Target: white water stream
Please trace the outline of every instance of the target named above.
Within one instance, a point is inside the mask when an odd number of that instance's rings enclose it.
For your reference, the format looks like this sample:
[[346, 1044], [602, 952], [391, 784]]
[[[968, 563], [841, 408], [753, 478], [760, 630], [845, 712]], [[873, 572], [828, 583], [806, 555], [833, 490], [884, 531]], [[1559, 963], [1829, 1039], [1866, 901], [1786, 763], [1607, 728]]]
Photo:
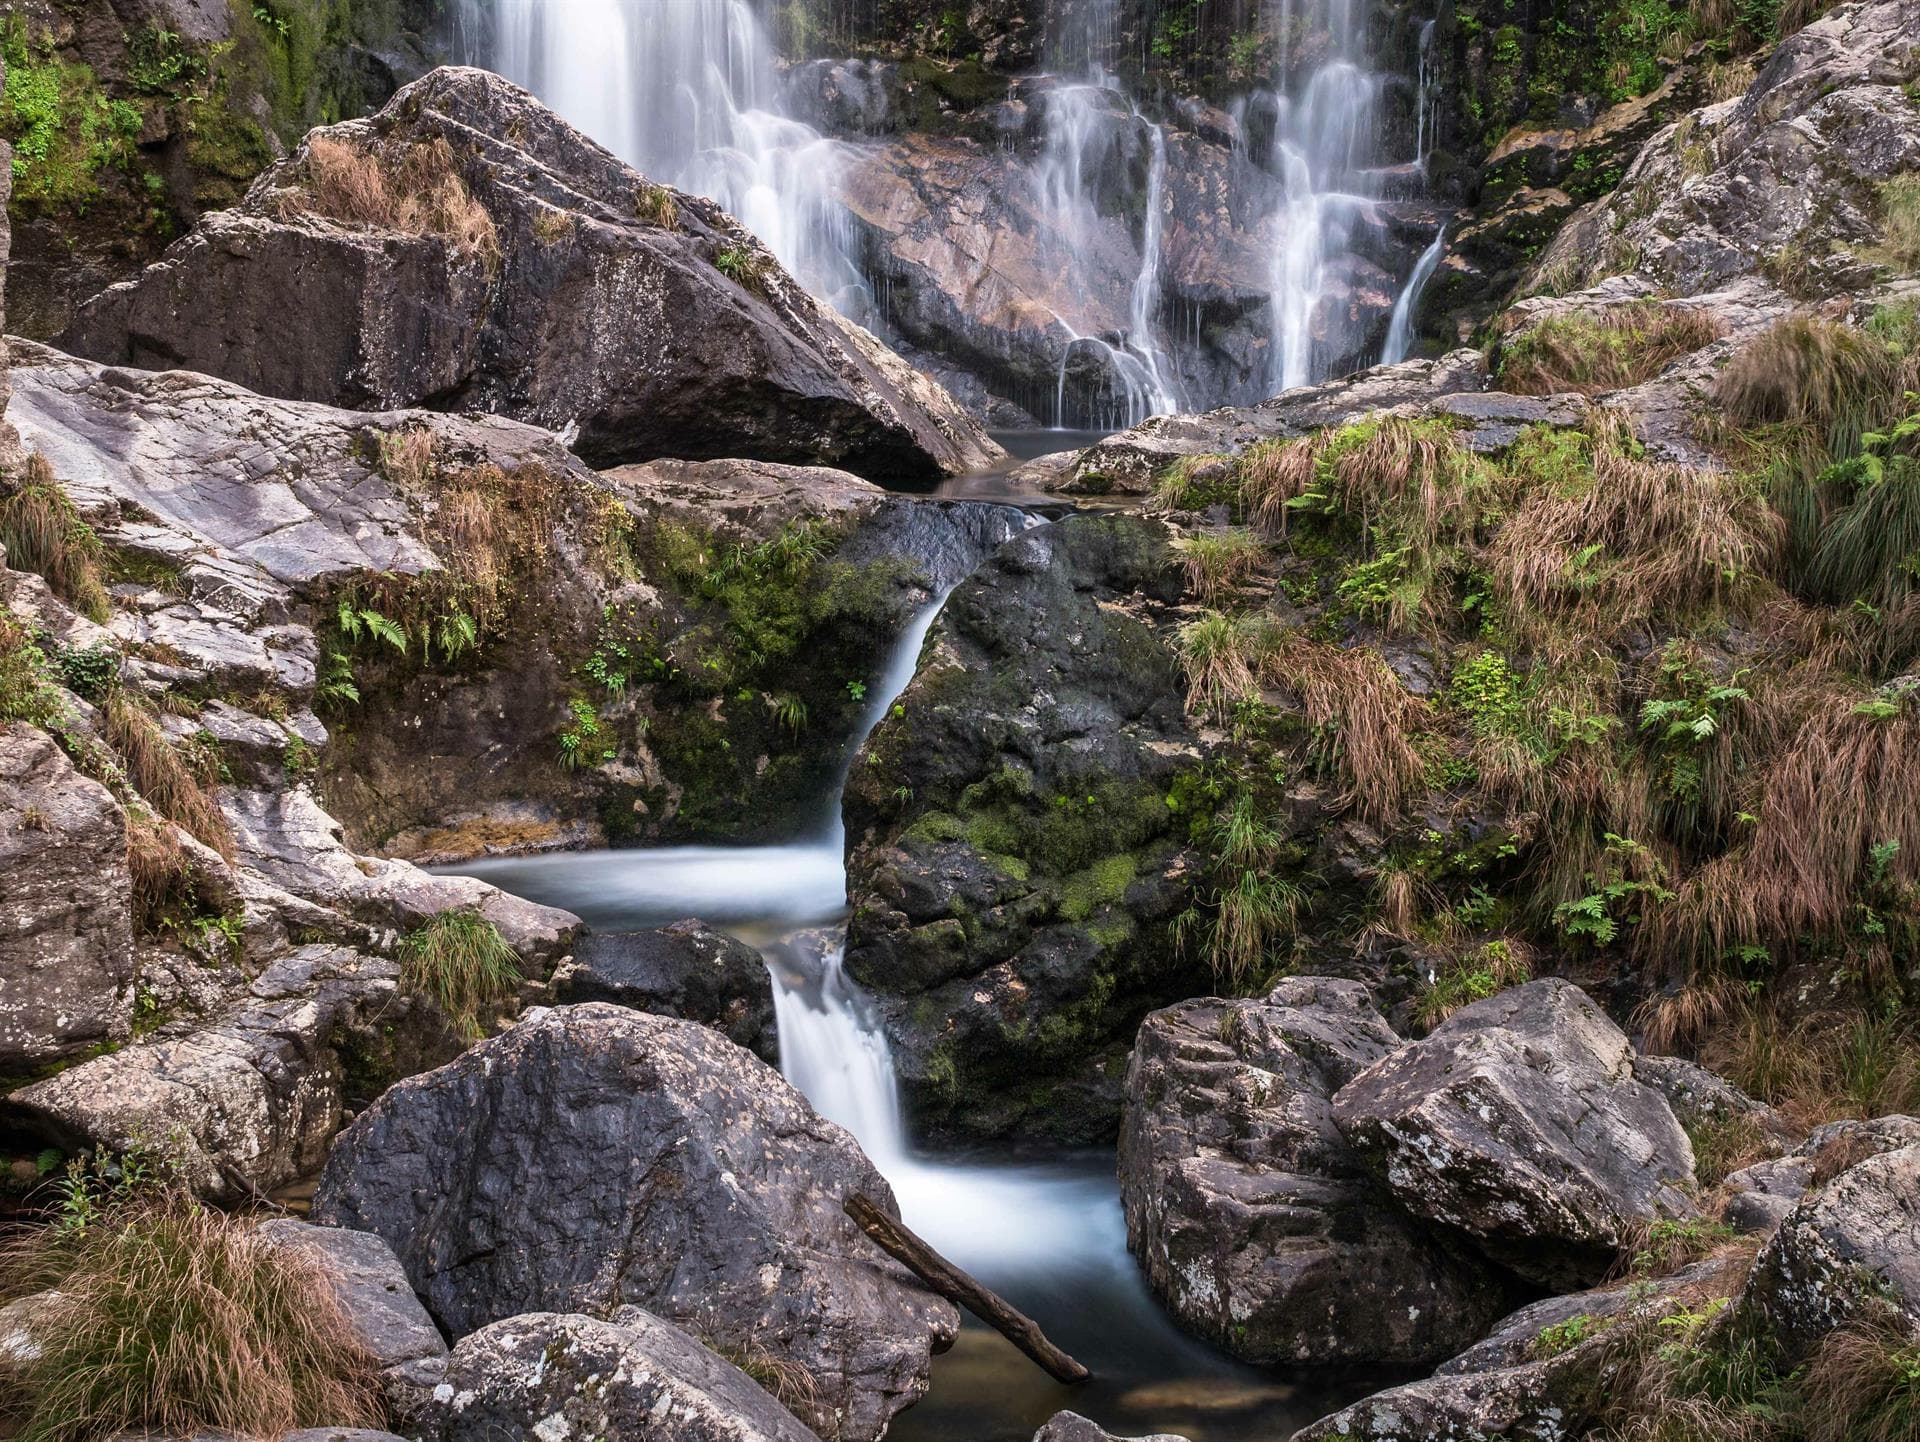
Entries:
[[1422, 254], [1396, 300], [1391, 316], [1381, 358], [1381, 364], [1395, 364], [1406, 359], [1410, 353], [1415, 334], [1414, 324], [1421, 295], [1437, 267], [1444, 250], [1445, 232], [1443, 228]]
[[[479, 861], [455, 868], [532, 899], [573, 910], [599, 930], [614, 931], [661, 925], [693, 914], [760, 945], [773, 977], [782, 1071], [823, 1114], [848, 1127], [892, 1185], [907, 1223], [939, 1250], [1034, 1316], [1056, 1341], [1094, 1368], [1096, 1380], [1077, 1390], [1054, 1383], [996, 1334], [970, 1322], [952, 1353], [936, 1361], [932, 1393], [894, 1422], [893, 1442], [1020, 1442], [1058, 1409], [1071, 1407], [1124, 1434], [1175, 1431], [1206, 1442], [1248, 1442], [1280, 1436], [1371, 1387], [1319, 1380], [1301, 1388], [1233, 1362], [1177, 1330], [1154, 1303], [1129, 1253], [1109, 1154], [1068, 1154], [1050, 1160], [932, 1159], [911, 1148], [886, 1040], [872, 1008], [842, 970], [847, 905], [838, 786], [830, 810], [803, 840], [777, 846], [663, 848]], [[909, 682], [937, 604], [926, 607], [899, 640], [872, 688], [855, 737], [862, 740]]]

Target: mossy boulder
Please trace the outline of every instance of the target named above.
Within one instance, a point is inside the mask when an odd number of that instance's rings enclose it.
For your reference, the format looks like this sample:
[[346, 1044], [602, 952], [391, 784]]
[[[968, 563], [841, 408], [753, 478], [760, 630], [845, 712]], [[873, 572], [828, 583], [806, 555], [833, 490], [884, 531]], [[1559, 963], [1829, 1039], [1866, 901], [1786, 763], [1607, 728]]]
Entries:
[[1191, 979], [1165, 934], [1168, 919], [1185, 904], [1183, 845], [1169, 797], [1203, 752], [1183, 713], [1178, 666], [1162, 632], [1163, 614], [1180, 590], [1165, 528], [1136, 518], [1078, 516], [1014, 539], [954, 592], [928, 640], [920, 673], [857, 757], [846, 798], [853, 910], [848, 957], [851, 973], [879, 997], [919, 1126], [934, 1133], [985, 1136], [1019, 1131], [1086, 1140], [1111, 1134], [1117, 1122], [1120, 1076], [1112, 1050], [1151, 1006], [1190, 990]]

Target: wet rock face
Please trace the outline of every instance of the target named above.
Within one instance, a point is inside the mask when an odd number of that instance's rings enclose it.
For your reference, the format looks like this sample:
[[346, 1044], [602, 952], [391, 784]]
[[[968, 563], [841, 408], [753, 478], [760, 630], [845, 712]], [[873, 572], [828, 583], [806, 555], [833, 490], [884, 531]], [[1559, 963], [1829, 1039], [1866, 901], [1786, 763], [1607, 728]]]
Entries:
[[1243, 1359], [1257, 1363], [1422, 1362], [1449, 1355], [1482, 1330], [1507, 1305], [1506, 1289], [1490, 1270], [1451, 1251], [1429, 1228], [1406, 1218], [1364, 1168], [1333, 1122], [1333, 1092], [1401, 1044], [1357, 982], [1301, 977], [1283, 982], [1263, 1001], [1191, 1000], [1148, 1016], [1141, 1028], [1129, 1072], [1119, 1165], [1130, 1243], [1153, 1287], [1181, 1323]]
[[1756, 1260], [1745, 1288], [1733, 1305], [1736, 1316], [1759, 1325], [1777, 1343], [1788, 1365], [1806, 1356], [1825, 1335], [1838, 1327], [1872, 1319], [1891, 1310], [1909, 1330], [1920, 1326], [1920, 1146], [1907, 1146], [1860, 1161], [1790, 1210]]
[[683, 1330], [637, 1307], [624, 1307], [606, 1319], [576, 1314], [532, 1313], [497, 1322], [465, 1338], [455, 1347], [444, 1383], [421, 1419], [422, 1436], [435, 1442], [496, 1442], [503, 1438], [638, 1438], [670, 1435], [677, 1442], [817, 1442], [817, 1437], [755, 1381]]
[[1020, 1131], [1084, 1141], [1110, 1136], [1117, 1121], [1122, 1054], [1137, 1017], [1153, 1005], [1196, 988], [1161, 933], [1185, 893], [1171, 789], [1201, 754], [1184, 715], [1178, 667], [1158, 617], [1180, 588], [1163, 526], [1130, 518], [1077, 517], [1015, 538], [953, 593], [925, 643], [920, 671], [854, 763], [844, 804], [850, 846], [848, 971], [877, 997], [918, 1124], [934, 1132], [986, 1137]]
[[370, 409], [419, 404], [495, 412], [572, 434], [579, 452], [598, 465], [666, 457], [755, 456], [766, 460], [836, 464], [875, 477], [915, 481], [985, 466], [999, 451], [947, 397], [872, 338], [808, 297], [752, 237], [708, 202], [655, 188], [517, 88], [486, 72], [448, 67], [408, 87], [375, 117], [327, 131], [328, 140], [394, 163], [443, 143], [466, 191], [495, 242], [458, 245], [446, 235], [384, 224], [345, 224], [312, 214], [312, 143], [261, 177], [240, 208], [212, 216], [143, 275], [88, 302], [59, 340], [62, 347], [114, 363], [199, 369], [274, 395]]
[[444, 1068], [391, 1088], [341, 1136], [323, 1174], [314, 1209], [318, 1221], [376, 1232], [388, 1239], [435, 1317], [455, 1337], [523, 1312], [643, 1306], [740, 1355], [772, 1357], [811, 1374], [815, 1400], [804, 1419], [824, 1435], [869, 1442], [926, 1387], [928, 1355], [952, 1342], [957, 1315], [880, 1257], [841, 1211], [843, 1196], [856, 1190], [890, 1206], [889, 1188], [844, 1130], [820, 1118], [775, 1072], [705, 1027], [596, 1003], [540, 1012]]
[[125, 814], [104, 786], [76, 772], [53, 738], [22, 723], [0, 724], [0, 928], [0, 1073], [25, 1071], [125, 1037], [131, 1021], [134, 966]]
[[1591, 1283], [1606, 1273], [1635, 1223], [1695, 1214], [1685, 1192], [1693, 1182], [1693, 1150], [1665, 1098], [1632, 1077], [1632, 1049], [1623, 1034], [1579, 988], [1560, 980], [1542, 980], [1501, 993], [1460, 1011], [1425, 1039], [1398, 1051], [1347, 1083], [1333, 1098], [1335, 1123], [1412, 1216], [1465, 1233], [1488, 1256], [1541, 1285], [1562, 1288]]

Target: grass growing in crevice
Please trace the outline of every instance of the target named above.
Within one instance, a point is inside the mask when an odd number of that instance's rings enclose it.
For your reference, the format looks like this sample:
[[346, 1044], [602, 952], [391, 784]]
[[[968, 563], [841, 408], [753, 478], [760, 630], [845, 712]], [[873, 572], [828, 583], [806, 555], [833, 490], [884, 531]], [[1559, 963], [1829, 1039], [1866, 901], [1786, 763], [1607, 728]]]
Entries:
[[170, 740], [144, 704], [132, 694], [118, 688], [108, 696], [104, 709], [104, 738], [120, 759], [134, 788], [154, 810], [230, 860], [235, 852], [232, 833], [210, 789], [219, 778], [204, 761]]
[[1216, 883], [1209, 898], [1213, 911], [1207, 942], [1207, 961], [1219, 985], [1229, 994], [1243, 993], [1265, 979], [1270, 969], [1273, 948], [1292, 932], [1308, 895], [1303, 883], [1280, 872], [1284, 839], [1251, 793], [1241, 790], [1230, 800], [1213, 824], [1209, 839]]
[[6, 480], [0, 480], [0, 547], [4, 547], [8, 567], [42, 575], [56, 595], [94, 622], [105, 622], [111, 609], [104, 579], [105, 548], [90, 526], [83, 521], [43, 455], [36, 452], [28, 457], [18, 482], [9, 492]]
[[1920, 175], [1911, 172], [1893, 177], [1881, 185], [1878, 192], [1880, 240], [1868, 253], [1871, 258], [1904, 274], [1920, 273]]
[[502, 262], [502, 247], [491, 213], [472, 194], [460, 174], [452, 147], [440, 136], [387, 154], [365, 149], [324, 133], [309, 138], [297, 186], [280, 193], [282, 215], [314, 215], [338, 222], [443, 239], [455, 255], [495, 272]]
[[1214, 605], [1243, 587], [1257, 575], [1266, 556], [1266, 546], [1250, 531], [1236, 526], [1218, 530], [1199, 530], [1180, 537], [1173, 544], [1183, 559], [1188, 590], [1204, 604]]
[[0, 1248], [0, 1296], [8, 1299], [51, 1290], [58, 1295], [33, 1309], [33, 1347], [19, 1351], [8, 1364], [20, 1442], [101, 1442], [125, 1434], [189, 1436], [207, 1432], [270, 1439], [296, 1427], [383, 1425], [376, 1363], [360, 1343], [328, 1273], [307, 1254], [266, 1243], [251, 1221], [209, 1209], [164, 1176], [136, 1184], [117, 1161], [70, 1173], [60, 1208], [49, 1223], [16, 1231]]
[[433, 998], [460, 1031], [473, 1038], [484, 1034], [479, 1017], [482, 1011], [513, 998], [523, 979], [517, 955], [502, 937], [496, 926], [474, 910], [462, 908], [440, 912], [403, 936], [399, 944], [402, 989]]
[[1485, 943], [1437, 974], [1416, 1005], [1415, 1018], [1423, 1029], [1431, 1031], [1460, 1009], [1533, 978], [1530, 949], [1522, 942], [1506, 937]]
[[1424, 787], [1425, 764], [1412, 739], [1424, 709], [1378, 656], [1366, 650], [1345, 650], [1294, 634], [1279, 642], [1265, 659], [1267, 676], [1297, 693], [1314, 737], [1317, 762], [1340, 776], [1345, 788], [1341, 801], [1373, 826], [1391, 826], [1402, 813], [1407, 802]]
[[1697, 308], [1642, 301], [1590, 309], [1573, 310], [1547, 317], [1499, 347], [1496, 366], [1500, 389], [1522, 394], [1543, 395], [1572, 392], [1590, 396], [1634, 386], [1657, 375], [1676, 360], [1718, 340], [1723, 330], [1708, 312]]

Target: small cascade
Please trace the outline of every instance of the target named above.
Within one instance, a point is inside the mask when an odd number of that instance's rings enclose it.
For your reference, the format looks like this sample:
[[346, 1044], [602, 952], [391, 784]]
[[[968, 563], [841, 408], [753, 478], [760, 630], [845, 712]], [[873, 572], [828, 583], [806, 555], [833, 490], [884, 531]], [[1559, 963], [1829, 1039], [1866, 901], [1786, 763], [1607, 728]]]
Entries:
[[745, 0], [457, 0], [454, 32], [464, 57], [526, 87], [571, 122], [651, 178], [712, 198], [758, 236], [810, 290], [859, 320], [872, 310], [872, 294], [854, 258], [857, 250], [840, 192], [847, 148], [790, 116], [775, 53], [754, 5]]
[[1422, 177], [1426, 177], [1428, 161], [1435, 127], [1438, 94], [1436, 72], [1432, 50], [1437, 19], [1430, 19], [1423, 24], [1418, 39], [1417, 67], [1415, 163]]
[[1415, 333], [1414, 324], [1422, 292], [1435, 271], [1444, 250], [1445, 234], [1444, 226], [1421, 255], [1396, 299], [1381, 357], [1381, 364], [1395, 364], [1406, 359], [1412, 348]]

